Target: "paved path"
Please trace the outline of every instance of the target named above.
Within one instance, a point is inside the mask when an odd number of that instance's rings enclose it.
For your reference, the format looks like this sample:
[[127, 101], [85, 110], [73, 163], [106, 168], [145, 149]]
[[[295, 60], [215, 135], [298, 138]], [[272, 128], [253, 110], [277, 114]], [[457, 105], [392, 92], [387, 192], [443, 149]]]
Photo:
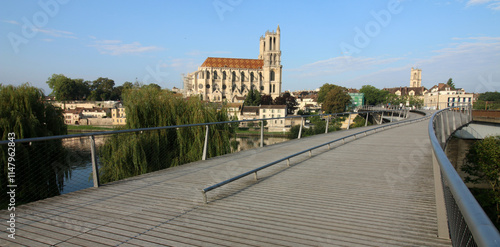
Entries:
[[[214, 158], [132, 178], [106, 185], [97, 189], [92, 188], [17, 207], [17, 221], [16, 240], [9, 240], [5, 231], [0, 237], [1, 246], [176, 246], [450, 246], [450, 242], [436, 238], [437, 230], [431, 156], [425, 121], [386, 130], [329, 149], [325, 148], [314, 151], [312, 157], [305, 155], [292, 159], [291, 166], [287, 167], [285, 162], [260, 172], [258, 181], [249, 176], [208, 193], [209, 204], [203, 204], [200, 189], [299, 151], [365, 129], [359, 128], [310, 137]], [[6, 212], [2, 211], [2, 219], [6, 220]]]

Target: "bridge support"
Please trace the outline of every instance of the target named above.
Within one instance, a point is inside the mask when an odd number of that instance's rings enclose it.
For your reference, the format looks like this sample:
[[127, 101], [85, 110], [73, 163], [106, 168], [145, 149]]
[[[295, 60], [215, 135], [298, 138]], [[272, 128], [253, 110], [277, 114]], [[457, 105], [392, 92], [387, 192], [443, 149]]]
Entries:
[[93, 135], [88, 137], [90, 138], [91, 151], [92, 169], [93, 177], [93, 183], [96, 188], [100, 186], [99, 176], [97, 162], [97, 157], [95, 147], [95, 139]]
[[369, 113], [368, 111], [366, 116], [365, 123], [365, 127], [368, 125]]
[[302, 117], [301, 120], [301, 122], [298, 135], [298, 139], [302, 138], [301, 137], [304, 120], [304, 117]]
[[261, 126], [260, 141], [260, 147], [263, 147], [264, 145], [264, 120], [261, 120]]
[[209, 125], [206, 125], [206, 133], [205, 138], [203, 151], [202, 160], [206, 160], [207, 153], [208, 141], [209, 129]]
[[329, 120], [330, 116], [328, 116], [326, 120], [325, 134], [326, 133], [328, 133]]
[[437, 160], [434, 152], [432, 152], [433, 166], [434, 178], [435, 190], [436, 210], [437, 216], [438, 234], [438, 238], [445, 239], [450, 239], [450, 235], [448, 226], [448, 222], [446, 208], [443, 188], [443, 184], [441, 178], [441, 171]]

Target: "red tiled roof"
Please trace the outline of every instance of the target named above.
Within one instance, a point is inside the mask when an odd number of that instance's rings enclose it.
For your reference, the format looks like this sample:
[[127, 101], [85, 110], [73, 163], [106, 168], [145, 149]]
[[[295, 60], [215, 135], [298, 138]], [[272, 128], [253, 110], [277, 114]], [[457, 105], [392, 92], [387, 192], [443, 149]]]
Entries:
[[265, 62], [261, 59], [246, 59], [226, 58], [222, 58], [208, 57], [205, 61], [201, 66], [202, 67], [225, 67], [232, 68], [253, 69], [261, 69], [264, 63]]

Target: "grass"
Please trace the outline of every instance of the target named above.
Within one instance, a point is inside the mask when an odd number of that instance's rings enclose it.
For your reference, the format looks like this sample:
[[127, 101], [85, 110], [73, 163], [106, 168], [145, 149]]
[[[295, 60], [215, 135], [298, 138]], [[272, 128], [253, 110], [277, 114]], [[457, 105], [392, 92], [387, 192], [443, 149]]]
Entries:
[[[260, 128], [259, 130], [255, 130], [243, 129], [238, 128], [237, 130], [236, 128], [236, 134], [245, 135], [260, 135]], [[264, 135], [280, 135], [287, 136], [289, 132], [268, 132], [264, 131]]]
[[77, 130], [99, 130], [110, 131], [115, 129], [115, 126], [105, 127], [94, 126], [88, 125], [67, 125], [67, 127], [68, 131]]

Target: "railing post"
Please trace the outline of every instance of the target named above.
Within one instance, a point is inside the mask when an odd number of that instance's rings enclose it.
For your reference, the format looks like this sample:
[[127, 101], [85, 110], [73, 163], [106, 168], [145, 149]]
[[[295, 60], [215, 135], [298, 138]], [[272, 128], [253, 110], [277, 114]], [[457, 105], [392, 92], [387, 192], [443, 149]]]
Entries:
[[436, 157], [434, 151], [432, 151], [433, 167], [434, 179], [435, 189], [436, 211], [437, 214], [438, 238], [445, 239], [449, 239], [450, 233], [449, 235], [448, 224], [444, 195], [442, 179], [441, 171]]
[[326, 120], [325, 134], [326, 133], [328, 133], [329, 120], [330, 116], [328, 116]]
[[444, 112], [442, 112], [439, 116], [440, 120], [441, 130], [440, 129], [441, 137], [441, 147], [444, 147], [444, 145], [446, 141], [446, 133], [445, 129], [446, 129], [444, 118]]
[[456, 128], [457, 124], [456, 126], [456, 111], [453, 111], [452, 114], [453, 114], [452, 116], [453, 128], [450, 133], [454, 131], [455, 129], [456, 131], [457, 126]]
[[303, 126], [304, 117], [301, 117], [301, 121], [299, 130], [298, 139], [302, 138], [301, 137], [302, 130]]
[[393, 120], [394, 110], [391, 111], [391, 116], [390, 121], [392, 124]]
[[89, 136], [90, 139], [91, 151], [92, 170], [93, 174], [93, 181], [94, 187], [99, 187], [100, 185], [99, 176], [98, 171], [97, 158], [95, 147], [95, 140], [93, 135]]
[[368, 111], [366, 116], [365, 123], [365, 128], [367, 126], [369, 117], [369, 113]]
[[351, 119], [351, 113], [349, 113], [348, 118], [348, 122], [347, 129], [350, 129]]
[[383, 124], [383, 116], [384, 112], [382, 110], [380, 117], [380, 124]]
[[209, 125], [206, 125], [206, 132], [204, 144], [203, 153], [202, 160], [206, 160], [207, 153], [208, 141], [209, 129]]
[[261, 126], [260, 141], [260, 147], [263, 147], [264, 145], [264, 120], [261, 120]]

